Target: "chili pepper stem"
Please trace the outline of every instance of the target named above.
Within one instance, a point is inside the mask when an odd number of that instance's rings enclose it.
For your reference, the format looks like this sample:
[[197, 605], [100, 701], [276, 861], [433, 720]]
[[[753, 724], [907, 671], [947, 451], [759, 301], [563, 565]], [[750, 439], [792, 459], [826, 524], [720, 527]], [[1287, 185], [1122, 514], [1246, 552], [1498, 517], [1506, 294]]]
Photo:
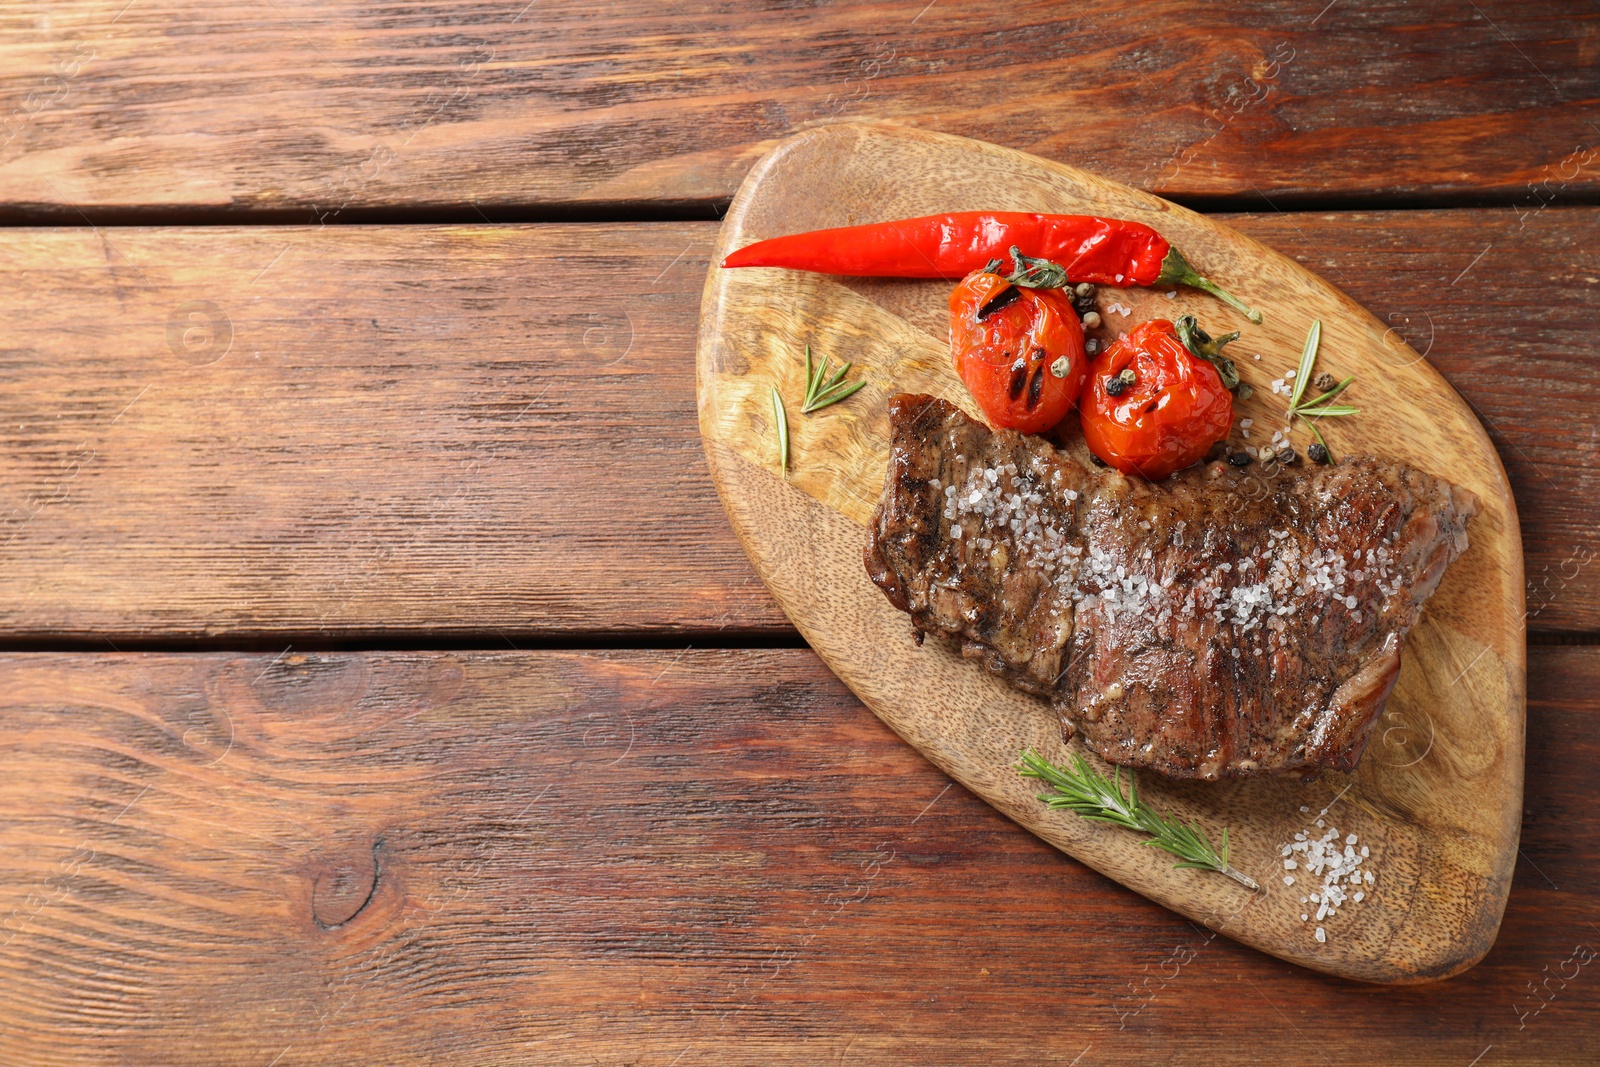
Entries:
[[1262, 315], [1196, 272], [1174, 246], [1169, 249], [1162, 262], [1161, 270], [1154, 282], [1155, 285], [1179, 284], [1196, 288], [1209, 293], [1243, 314], [1254, 324], [1260, 324], [1263, 320]]

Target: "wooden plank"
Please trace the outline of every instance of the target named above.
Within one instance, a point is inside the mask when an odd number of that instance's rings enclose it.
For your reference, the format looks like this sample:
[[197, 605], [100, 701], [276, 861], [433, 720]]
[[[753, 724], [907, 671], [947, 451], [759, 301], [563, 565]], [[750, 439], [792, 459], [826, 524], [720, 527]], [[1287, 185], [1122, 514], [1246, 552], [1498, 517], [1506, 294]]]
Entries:
[[1109, 7], [1035, 0], [996, 10], [968, 0], [915, 0], [773, 11], [731, 2], [543, 3], [467, 0], [414, 5], [278, 0], [221, 6], [189, 0], [70, 0], [0, 18], [0, 207], [8, 214], [191, 209], [275, 212], [341, 222], [366, 209], [663, 205], [708, 207], [731, 196], [749, 163], [780, 136], [834, 118], [886, 118], [1005, 144], [1177, 197], [1274, 199], [1493, 196], [1528, 208], [1600, 190], [1600, 139], [1586, 118], [1600, 91], [1591, 49], [1600, 14], [1549, 1], [1495, 0], [1423, 13], [1400, 0], [1350, 5], [1262, 0], [1222, 8], [1148, 0]]
[[[790, 631], [736, 544], [707, 476], [694, 411], [693, 342], [713, 223], [588, 226], [8, 230], [0, 233], [0, 314], [8, 330], [0, 356], [0, 626], [13, 637], [98, 639], [463, 634], [509, 636]], [[1550, 208], [1522, 224], [1514, 213], [1465, 211], [1233, 216], [1229, 222], [1322, 273], [1408, 337], [1485, 418], [1510, 474], [1523, 524], [1531, 628], [1550, 631], [1600, 631], [1600, 577], [1591, 520], [1600, 489], [1600, 455], [1591, 428], [1600, 409], [1600, 385], [1589, 335], [1600, 301], [1600, 210]], [[206, 316], [226, 315], [229, 329], [206, 335]], [[1359, 383], [1370, 402], [1381, 402], [1382, 382]]]
[[1600, 864], [1600, 827], [1588, 798], [1600, 755], [1593, 723], [1600, 651], [1589, 646], [1531, 649], [1528, 795], [1520, 864], [1499, 942], [1480, 966], [1443, 984], [1383, 990], [1315, 975], [1204, 932], [1053, 851], [947, 780], [868, 714], [808, 651], [258, 655], [9, 655], [0, 660], [0, 955], [8, 980], [0, 986], [0, 1059], [33, 1064], [120, 1063], [648, 1063], [809, 1062], [837, 1058], [940, 1064], [1239, 1062], [1360, 1062], [1367, 1059], [1460, 1067], [1492, 1048], [1493, 1063], [1592, 1064], [1600, 1050], [1600, 988], [1592, 972], [1600, 936], [1588, 920]]
[[692, 383], [695, 316], [711, 225], [667, 224], [611, 227], [7, 231], [0, 235], [12, 287], [0, 428], [8, 511], [3, 625], [11, 635], [277, 634], [524, 633], [787, 628], [734, 541], [709, 483], [697, 433]]

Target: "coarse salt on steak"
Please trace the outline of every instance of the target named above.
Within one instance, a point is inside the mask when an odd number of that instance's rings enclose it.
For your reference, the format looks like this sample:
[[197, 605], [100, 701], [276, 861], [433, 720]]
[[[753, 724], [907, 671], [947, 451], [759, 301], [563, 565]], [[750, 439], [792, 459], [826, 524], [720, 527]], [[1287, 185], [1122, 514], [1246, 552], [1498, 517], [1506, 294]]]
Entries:
[[866, 557], [868, 573], [919, 631], [943, 635], [1016, 686], [1050, 700], [1070, 732], [1108, 761], [1187, 779], [1306, 774], [1353, 769], [1398, 674], [1402, 644], [1449, 563], [1467, 549], [1466, 523], [1480, 508], [1474, 495], [1403, 464], [1361, 457], [1299, 471], [1240, 471], [1220, 462], [1193, 467], [1157, 485], [1084, 466], [1040, 438], [989, 429], [941, 399], [903, 394], [891, 400], [892, 454]]

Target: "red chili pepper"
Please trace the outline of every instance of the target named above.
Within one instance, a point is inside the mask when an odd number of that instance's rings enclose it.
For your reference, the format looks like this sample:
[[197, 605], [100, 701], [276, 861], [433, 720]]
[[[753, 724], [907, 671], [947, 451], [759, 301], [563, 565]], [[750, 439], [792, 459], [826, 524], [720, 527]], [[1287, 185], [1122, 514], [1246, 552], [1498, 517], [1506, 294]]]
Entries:
[[1183, 284], [1209, 292], [1259, 324], [1261, 315], [1198, 274], [1169, 242], [1148, 226], [1136, 222], [1087, 216], [1010, 212], [960, 212], [796, 234], [757, 242], [726, 256], [722, 267], [780, 267], [841, 275], [918, 278], [960, 278], [1006, 256], [1014, 245], [1029, 256], [1050, 260], [1066, 269], [1068, 281], [1124, 287]]

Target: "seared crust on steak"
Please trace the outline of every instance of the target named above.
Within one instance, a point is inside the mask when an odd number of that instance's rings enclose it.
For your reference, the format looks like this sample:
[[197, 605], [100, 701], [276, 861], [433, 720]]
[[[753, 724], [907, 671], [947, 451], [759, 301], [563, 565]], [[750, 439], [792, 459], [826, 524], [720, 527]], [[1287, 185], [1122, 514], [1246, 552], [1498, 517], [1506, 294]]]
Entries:
[[1297, 472], [1205, 464], [1157, 485], [1084, 467], [1040, 438], [990, 430], [942, 400], [901, 394], [891, 401], [892, 450], [889, 473], [866, 555], [868, 573], [920, 631], [943, 635], [1016, 686], [1050, 700], [1068, 728], [1105, 759], [1185, 779], [1353, 769], [1398, 674], [1402, 643], [1450, 562], [1466, 549], [1466, 523], [1480, 508], [1473, 495], [1405, 465], [1363, 457]]

